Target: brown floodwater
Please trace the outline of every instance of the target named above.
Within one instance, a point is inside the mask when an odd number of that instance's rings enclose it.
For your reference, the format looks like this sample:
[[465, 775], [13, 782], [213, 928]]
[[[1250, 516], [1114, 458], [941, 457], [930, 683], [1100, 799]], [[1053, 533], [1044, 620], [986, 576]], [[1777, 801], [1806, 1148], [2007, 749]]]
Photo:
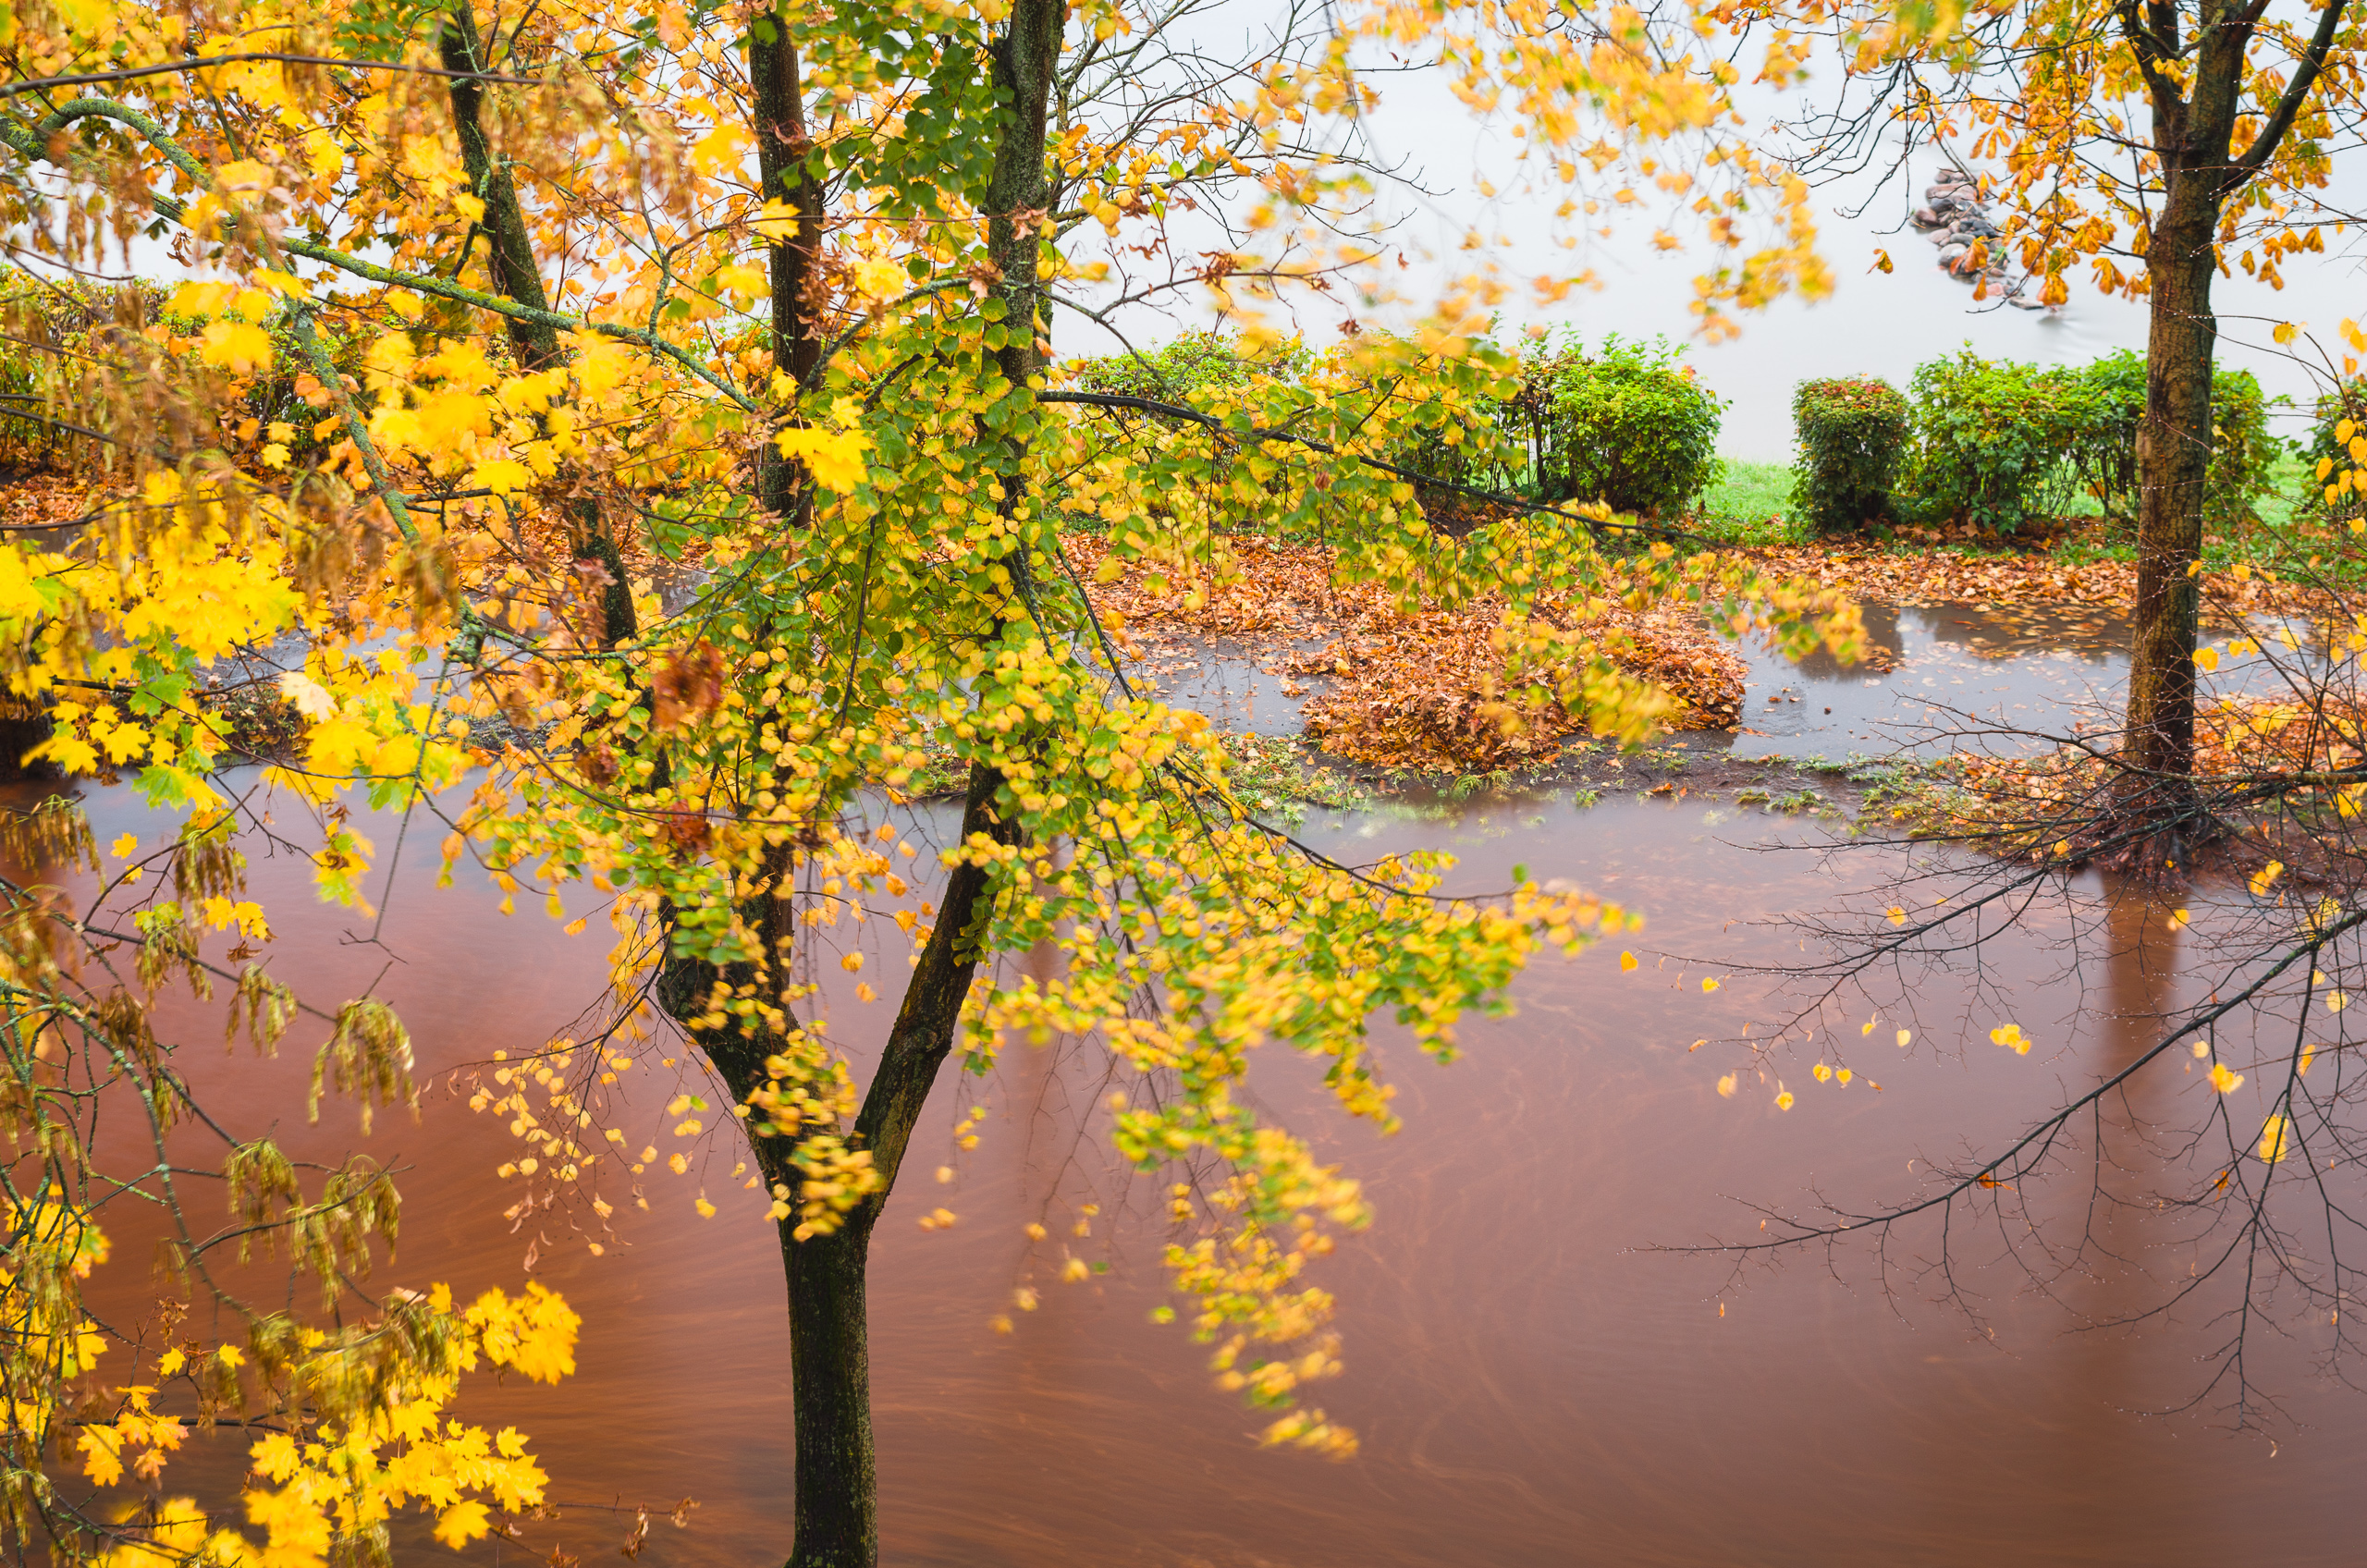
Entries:
[[[2165, 1417], [2208, 1383], [2215, 1299], [2133, 1332], [2083, 1325], [2153, 1304], [2195, 1256], [2189, 1243], [2124, 1216], [2103, 1220], [2117, 1265], [2037, 1280], [1988, 1232], [1958, 1237], [1955, 1300], [1928, 1267], [1939, 1252], [1929, 1226], [1760, 1264], [1653, 1249], [1756, 1237], [1757, 1205], [1874, 1204], [1916, 1193], [1925, 1159], [1995, 1140], [2152, 1037], [2135, 1015], [2182, 994], [2177, 941], [2207, 941], [2207, 911], [2180, 939], [2132, 904], [2073, 962], [2058, 944], [2091, 881], [1960, 972], [1913, 973], [1829, 1008], [1815, 1038], [1758, 1058], [1723, 1040], [1790, 1011], [1805, 998], [1749, 971], [1805, 956], [1784, 916], [1880, 906], [1907, 851], [1797, 848], [1831, 828], [1713, 802], [1536, 799], [1316, 820], [1306, 835], [1346, 859], [1428, 842], [1454, 848], [1468, 888], [1502, 887], [1515, 862], [1644, 911], [1637, 972], [1622, 974], [1615, 947], [1535, 967], [1517, 986], [1517, 1016], [1468, 1023], [1463, 1060], [1441, 1067], [1380, 1030], [1405, 1127], [1391, 1139], [1327, 1111], [1313, 1066], [1282, 1052], [1257, 1063], [1252, 1092], [1367, 1184], [1378, 1219], [1316, 1268], [1338, 1300], [1345, 1373], [1316, 1392], [1363, 1440], [1345, 1463], [1255, 1446], [1260, 1416], [1217, 1390], [1185, 1328], [1159, 1326], [1159, 1194], [1116, 1176], [1078, 1112], [1098, 1101], [1100, 1067], [1087, 1047], [1012, 1048], [988, 1080], [943, 1079], [874, 1250], [873, 1347], [885, 1561], [904, 1565], [1140, 1564], [1147, 1568], [1376, 1568], [1395, 1564], [2316, 1564], [2361, 1559], [2347, 1488], [2367, 1429], [2367, 1398], [2322, 1381], [2307, 1326], [2257, 1343], [2251, 1376], [2286, 1403], [2265, 1434], [2232, 1435], [2212, 1410]], [[623, 1531], [603, 1506], [697, 1501], [685, 1530], [656, 1524], [644, 1560], [669, 1565], [778, 1562], [791, 1519], [788, 1357], [775, 1237], [720, 1144], [693, 1176], [645, 1176], [646, 1211], [626, 1192], [602, 1256], [564, 1212], [503, 1219], [517, 1192], [493, 1174], [515, 1145], [444, 1086], [500, 1050], [531, 1050], [596, 998], [605, 943], [529, 912], [505, 918], [482, 885], [434, 890], [436, 833], [413, 827], [379, 925], [312, 906], [301, 864], [258, 856], [252, 880], [276, 925], [272, 971], [316, 1000], [378, 987], [411, 1026], [430, 1093], [418, 1121], [388, 1114], [362, 1147], [405, 1170], [402, 1245], [373, 1282], [517, 1290], [531, 1270], [584, 1315], [579, 1373], [557, 1388], [469, 1385], [459, 1413], [528, 1432], [564, 1517], [528, 1525], [531, 1539], [604, 1559]], [[273, 1060], [215, 1051], [205, 1009], [178, 1003], [201, 1098], [320, 1158], [356, 1145], [350, 1106], [302, 1126], [303, 1031]], [[627, 1074], [619, 1119], [635, 1145], [650, 1137], [689, 1065]], [[2175, 1065], [2145, 1081], [2118, 1116], [2182, 1119], [2211, 1091]], [[1061, 1241], [1082, 1201], [1102, 1203], [1093, 1239], [1067, 1243], [1111, 1268], [1081, 1284], [1058, 1284]], [[167, 1473], [184, 1486], [234, 1477], [241, 1446], [214, 1438]], [[2088, 1188], [2075, 1178], [2026, 1196], [2043, 1221], [2077, 1225]], [[88, 798], [101, 843], [147, 819], [120, 791]], [[119, 1243], [104, 1294], [133, 1314], [142, 1247]], [[844, 997], [832, 1026], [861, 1057], [886, 1017]], [[2026, 1058], [1990, 1046], [1985, 1032], [2008, 1016], [2041, 1042]], [[974, 1103], [988, 1109], [980, 1147], [960, 1154], [950, 1123]], [[996, 1331], [1023, 1283], [1044, 1304]], [[1846, 1088], [1810, 1078], [1819, 1058], [1855, 1071]], [[914, 1223], [940, 1203], [961, 1216], [950, 1231]], [[519, 1549], [482, 1541], [467, 1557], [520, 1561]], [[1031, 1251], [1022, 1227], [1041, 1217], [1056, 1239]], [[412, 1533], [407, 1561], [447, 1555]]]

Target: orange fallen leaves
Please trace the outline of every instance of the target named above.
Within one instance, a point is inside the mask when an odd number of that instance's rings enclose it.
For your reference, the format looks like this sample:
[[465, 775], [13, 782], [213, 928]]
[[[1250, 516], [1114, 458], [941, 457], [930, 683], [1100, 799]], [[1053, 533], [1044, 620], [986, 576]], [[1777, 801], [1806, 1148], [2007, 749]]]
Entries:
[[[1555, 702], [1504, 687], [1501, 603], [1490, 599], [1459, 609], [1404, 612], [1387, 589], [1375, 585], [1334, 586], [1330, 548], [1235, 537], [1210, 575], [1169, 580], [1156, 592], [1145, 569], [1133, 568], [1099, 582], [1105, 557], [1099, 539], [1079, 535], [1065, 545], [1098, 611], [1122, 624], [1131, 646], [1154, 646], [1167, 638], [1222, 636], [1245, 640], [1288, 676], [1320, 678], [1331, 684], [1306, 707], [1307, 737], [1333, 754], [1374, 766], [1468, 771], [1499, 768], [1544, 760], [1583, 727]], [[1588, 632], [1622, 671], [1652, 681], [1672, 699], [1658, 721], [1670, 730], [1725, 728], [1737, 720], [1747, 665], [1691, 611], [1666, 604], [1637, 612], [1613, 603], [1564, 626]]]
[[[1900, 605], [1967, 604], [2078, 605], [2126, 609], [2136, 601], [2136, 569], [2132, 563], [2108, 560], [2072, 564], [2046, 555], [1971, 555], [1942, 550], [1900, 553], [1812, 546], [1772, 546], [1746, 552], [1772, 575], [1800, 578], [1872, 601]], [[2204, 575], [2203, 594], [2212, 613], [2226, 616], [2323, 608], [2326, 599], [2318, 591], [2246, 568]]]

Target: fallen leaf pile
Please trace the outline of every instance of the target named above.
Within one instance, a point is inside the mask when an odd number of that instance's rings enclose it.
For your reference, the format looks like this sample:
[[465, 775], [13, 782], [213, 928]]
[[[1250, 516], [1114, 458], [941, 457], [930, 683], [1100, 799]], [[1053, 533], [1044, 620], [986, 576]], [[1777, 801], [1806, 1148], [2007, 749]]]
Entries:
[[[2134, 564], [2109, 560], [2073, 565], [2044, 556], [1969, 555], [1938, 550], [1913, 554], [1800, 546], [1775, 546], [1745, 551], [1772, 575], [1799, 578], [1848, 592], [1863, 600], [1901, 605], [2079, 605], [2129, 609], [2136, 602], [2137, 573]], [[2329, 600], [2324, 592], [2244, 566], [2203, 575], [2204, 600], [2215, 616], [2233, 618], [2255, 614], [2324, 612]]]
[[[1403, 608], [1388, 590], [1370, 584], [1335, 585], [1331, 549], [1243, 537], [1231, 540], [1223, 572], [1168, 582], [1164, 592], [1151, 592], [1142, 568], [1132, 568], [1087, 590], [1100, 614], [1125, 629], [1131, 651], [1154, 650], [1162, 641], [1220, 636], [1242, 640], [1288, 675], [1322, 678], [1330, 686], [1306, 705], [1306, 734], [1331, 753], [1371, 765], [1471, 771], [1504, 767], [1549, 756], [1579, 725], [1557, 703], [1505, 689], [1500, 601], [1491, 598], [1453, 610]], [[1723, 729], [1737, 722], [1747, 665], [1735, 653], [1683, 606], [1659, 606], [1637, 613], [1616, 606], [1564, 630], [1583, 630], [1622, 671], [1654, 682], [1672, 701], [1659, 720], [1667, 729]], [[1081, 535], [1065, 543], [1080, 578], [1090, 582], [1105, 555], [1099, 539]]]
[[[82, 520], [92, 505], [86, 484], [68, 475], [27, 469], [18, 464], [0, 464], [0, 527], [11, 537], [21, 537], [29, 531]], [[56, 548], [59, 539], [55, 536], [43, 542], [47, 547]]]
[[[1960, 753], [1945, 760], [1936, 770], [1947, 786], [1893, 815], [1913, 821], [1919, 833], [1966, 839], [2001, 852], [2073, 859], [2088, 852], [2087, 836], [2094, 826], [2110, 821], [2111, 790], [2125, 778], [2112, 758], [2116, 737], [2100, 737], [2093, 749], [2069, 745], [2034, 757], [2012, 758]], [[2205, 703], [2197, 709], [2195, 770], [2197, 778], [2265, 786], [2259, 803], [2272, 813], [2308, 803], [2301, 797], [2323, 793], [2343, 817], [2356, 816], [2367, 803], [2367, 787], [2323, 788], [2314, 781], [2334, 771], [2358, 768], [2367, 730], [2367, 704], [2359, 693], [2320, 692], [2305, 703], [2297, 694], [2238, 697]]]

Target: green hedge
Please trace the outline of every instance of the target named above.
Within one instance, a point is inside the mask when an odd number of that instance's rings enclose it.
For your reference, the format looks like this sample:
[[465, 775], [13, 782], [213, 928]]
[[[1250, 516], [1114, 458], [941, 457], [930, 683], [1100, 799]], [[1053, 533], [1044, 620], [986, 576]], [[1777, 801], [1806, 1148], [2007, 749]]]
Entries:
[[2079, 373], [2079, 390], [2084, 401], [2079, 435], [2069, 456], [2084, 491], [2098, 501], [2108, 517], [2128, 521], [2135, 518], [2138, 489], [2136, 442], [2145, 406], [2146, 363], [2143, 355], [2123, 349], [2095, 361]]
[[1113, 355], [1076, 361], [1073, 365], [1078, 386], [1087, 390], [1180, 403], [1188, 402], [1193, 392], [1242, 386], [1261, 376], [1293, 379], [1304, 374], [1313, 363], [1313, 355], [1297, 337], [1284, 340], [1263, 352], [1245, 351], [1238, 334], [1196, 329], [1147, 353]]
[[2060, 514], [2077, 490], [2079, 476], [2070, 460], [2084, 430], [2077, 372], [1983, 359], [1968, 349], [1918, 367], [1913, 379], [1916, 447], [1911, 484], [1919, 509], [1927, 517], [1969, 522], [1990, 533], [2012, 533], [2032, 516]]
[[1906, 397], [1877, 376], [1804, 381], [1796, 388], [1793, 408], [1799, 457], [1792, 496], [1793, 506], [1823, 535], [1851, 532], [1892, 515], [1892, 493], [1907, 453], [1913, 412]]
[[1654, 517], [1677, 515], [1694, 503], [1717, 475], [1716, 442], [1723, 407], [1680, 361], [1682, 350], [1662, 338], [1648, 344], [1610, 336], [1591, 353], [1574, 337], [1530, 347], [1522, 356], [1518, 391], [1502, 409], [1509, 435], [1527, 449], [1526, 488], [1543, 501], [1606, 502], [1614, 511]]
[[[1915, 375], [1915, 449], [1911, 484], [1918, 509], [1928, 518], [1971, 522], [1991, 533], [2011, 533], [2031, 518], [2062, 515], [2075, 495], [2096, 496], [2108, 516], [2128, 519], [2135, 515], [2138, 481], [2136, 445], [2145, 402], [2145, 361], [2132, 350], [2118, 350], [2081, 368], [1985, 360], [1968, 349], [1919, 367]], [[2205, 528], [2223, 532], [2256, 519], [2255, 503], [2275, 492], [2272, 470], [2284, 447], [2266, 428], [2272, 403], [2250, 372], [2218, 369], [2212, 379], [2214, 447], [2204, 496]]]
[[2204, 527], [2221, 532], [2258, 521], [2257, 503], [2275, 494], [2273, 468], [2289, 445], [2268, 432], [2269, 410], [2290, 400], [2267, 398], [2251, 372], [2214, 369], [2212, 411], [2214, 447], [2204, 494]]
[[[2137, 497], [2136, 440], [2146, 397], [2143, 357], [2124, 349], [2077, 368], [1985, 359], [1969, 349], [1917, 367], [1911, 399], [1876, 377], [1802, 382], [1793, 398], [1799, 455], [1792, 504], [1820, 533], [1843, 533], [1888, 517], [1970, 522], [1992, 533], [2011, 533], [2032, 519], [2064, 515], [2084, 493], [2117, 519], [2133, 517]], [[1615, 512], [1674, 518], [1693, 507], [1720, 472], [1714, 451], [1723, 406], [1682, 362], [1679, 347], [1609, 337], [1594, 349], [1570, 335], [1526, 344], [1515, 356], [1485, 342], [1478, 349], [1505, 376], [1492, 400], [1404, 422], [1409, 441], [1392, 459], [1430, 478], [1556, 502], [1606, 502]], [[1151, 352], [1075, 361], [1076, 384], [1090, 389], [1182, 402], [1262, 378], [1299, 381], [1316, 361], [1296, 339], [1251, 354], [1230, 334], [1194, 331]], [[2273, 467], [2286, 447], [2267, 432], [2271, 403], [2250, 373], [2221, 369], [2213, 375], [2215, 445], [2204, 498], [2206, 528], [2223, 533], [2253, 519], [2255, 503], [2274, 493]], [[2332, 419], [2322, 415], [2320, 447], [2332, 442]]]
[[[1497, 392], [1478, 406], [1419, 411], [1399, 418], [1406, 438], [1388, 454], [1392, 461], [1430, 479], [1554, 502], [1607, 502], [1615, 511], [1652, 516], [1674, 516], [1688, 508], [1717, 476], [1716, 441], [1723, 406], [1681, 362], [1682, 349], [1662, 340], [1644, 344], [1612, 336], [1592, 350], [1573, 335], [1528, 343], [1516, 355], [1482, 340], [1472, 354], [1500, 376]], [[1317, 368], [1314, 358], [1294, 340], [1261, 356], [1244, 353], [1237, 337], [1196, 331], [1150, 352], [1073, 361], [1074, 384], [1085, 389], [1179, 402], [1264, 377], [1295, 382]]]
[[[2144, 410], [2146, 365], [2143, 356], [2125, 348], [2092, 362], [2078, 374], [2080, 430], [2070, 457], [2089, 492], [2096, 496], [2109, 516], [2132, 520], [2138, 508], [2136, 438]], [[2266, 398], [2251, 372], [2214, 368], [2213, 382], [2214, 453], [2205, 484], [2204, 519], [2206, 529], [2224, 532], [2257, 519], [2256, 504], [2275, 492], [2272, 470], [2286, 445], [2268, 432], [2268, 412], [2276, 404]]]

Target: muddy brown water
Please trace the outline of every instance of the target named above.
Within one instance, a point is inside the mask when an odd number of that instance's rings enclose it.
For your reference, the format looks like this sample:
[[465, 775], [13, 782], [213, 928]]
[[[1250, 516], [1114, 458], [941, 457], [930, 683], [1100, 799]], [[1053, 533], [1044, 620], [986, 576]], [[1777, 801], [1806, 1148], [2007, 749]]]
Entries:
[[[2106, 721], [2117, 713], [2127, 680], [2129, 624], [2123, 613], [2102, 607], [1955, 604], [1920, 606], [1864, 606], [1869, 658], [1846, 667], [1822, 648], [1797, 661], [1782, 656], [1757, 636], [1736, 645], [1747, 666], [1737, 731], [1707, 731], [1693, 745], [1729, 746], [1738, 757], [1942, 754], [1964, 745], [1970, 730], [1983, 748], [2019, 753], [2044, 742], [2005, 733], [2018, 728], [2060, 733], [2075, 720]], [[1273, 650], [1230, 638], [1176, 639], [1134, 672], [1138, 684], [1162, 700], [1203, 711], [1226, 729], [1272, 735], [1299, 732], [1307, 699], [1328, 684], [1322, 678], [1277, 675]], [[2287, 688], [2287, 677], [2266, 659], [2231, 660], [2201, 681], [2206, 696], [2274, 694]], [[2284, 620], [2258, 616], [2242, 629], [2267, 644]], [[2324, 668], [2314, 647], [2277, 659], [2302, 671]], [[1296, 652], [1317, 651], [1319, 641], [1294, 644]], [[2233, 632], [2221, 627], [2209, 634], [2223, 641]]]
[[[1337, 1297], [1346, 1373], [1315, 1393], [1363, 1442], [1344, 1464], [1254, 1446], [1259, 1417], [1211, 1386], [1204, 1347], [1148, 1317], [1161, 1302], [1157, 1191], [1115, 1179], [1078, 1114], [1101, 1093], [1091, 1051], [1012, 1048], [987, 1081], [945, 1076], [876, 1245], [871, 1305], [885, 1561], [914, 1565], [1145, 1564], [1145, 1568], [1355, 1568], [1396, 1564], [2330, 1564], [2361, 1559], [2348, 1488], [2367, 1431], [2367, 1399], [2317, 1379], [2310, 1329], [2259, 1342], [2253, 1376], [2287, 1402], [2272, 1436], [2232, 1436], [2207, 1415], [2150, 1415], [2195, 1396], [2224, 1332], [2203, 1305], [2135, 1332], [2082, 1329], [2083, 1321], [2152, 1305], [2195, 1254], [2176, 1237], [2122, 1219], [2110, 1239], [2128, 1263], [2039, 1291], [1985, 1236], [1957, 1254], [1964, 1301], [1941, 1300], [1929, 1228], [1843, 1245], [1762, 1267], [1643, 1248], [1753, 1238], [1756, 1204], [1872, 1203], [1914, 1193], [1922, 1159], [1995, 1139], [2141, 1043], [2142, 1026], [2113, 1018], [2181, 995], [2179, 941], [2206, 942], [2209, 922], [2067, 968], [2047, 925], [1989, 950], [1984, 992], [1946, 973], [1829, 1013], [1815, 1038], [1769, 1054], [1695, 1042], [1766, 1029], [1782, 998], [1747, 968], [1801, 956], [1782, 918], [1875, 901], [1903, 851], [1822, 855], [1797, 846], [1824, 829], [1713, 802], [1526, 799], [1313, 821], [1306, 836], [1346, 858], [1429, 843], [1454, 849], [1463, 887], [1501, 888], [1516, 862], [1644, 911], [1646, 933], [1524, 976], [1516, 1017], [1468, 1023], [1463, 1060], [1441, 1067], [1380, 1030], [1405, 1129], [1387, 1140], [1327, 1110], [1311, 1063], [1269, 1050], [1252, 1075], [1255, 1098], [1367, 1182], [1379, 1219], [1316, 1271]], [[519, 1289], [528, 1268], [584, 1314], [579, 1374], [557, 1388], [468, 1385], [460, 1414], [529, 1433], [565, 1516], [528, 1526], [534, 1541], [603, 1560], [623, 1531], [601, 1505], [698, 1503], [686, 1530], [656, 1525], [645, 1560], [677, 1565], [776, 1562], [787, 1549], [791, 1441], [780, 1277], [772, 1231], [717, 1144], [693, 1176], [647, 1175], [645, 1211], [614, 1181], [615, 1234], [598, 1257], [560, 1214], [503, 1219], [516, 1190], [492, 1174], [515, 1145], [442, 1086], [499, 1050], [531, 1050], [595, 998], [604, 944], [529, 912], [505, 919], [482, 884], [435, 891], [435, 833], [408, 834], [381, 925], [311, 906], [301, 864], [258, 857], [253, 882], [278, 926], [272, 970], [309, 996], [336, 999], [375, 983], [412, 1029], [430, 1093], [418, 1121], [388, 1114], [362, 1147], [405, 1170], [402, 1245], [373, 1282]], [[303, 1031], [275, 1061], [216, 1051], [206, 1009], [175, 1003], [202, 1098], [321, 1158], [356, 1144], [350, 1106], [302, 1125]], [[634, 1143], [657, 1141], [664, 1101], [697, 1077], [688, 1066], [627, 1073], [616, 1115]], [[139, 1219], [112, 1214], [120, 1242], [101, 1294], [126, 1318], [138, 1313]], [[2129, 1114], [2183, 1118], [2210, 1090], [2175, 1069], [2146, 1081]], [[219, 1487], [236, 1476], [242, 1444], [199, 1440], [167, 1482]], [[1085, 1200], [1105, 1206], [1077, 1253], [1112, 1267], [1084, 1284], [1055, 1282], [1067, 1228]], [[836, 999], [832, 1026], [861, 1060], [884, 1026], [886, 1006]], [[88, 798], [101, 843], [148, 820], [117, 790]], [[2027, 1059], [1988, 1045], [2002, 1007], [2042, 1043]], [[956, 1151], [951, 1122], [975, 1102], [989, 1109], [976, 1152]], [[2069, 1223], [2085, 1187], [2032, 1194], [2041, 1215]], [[1818, 1059], [1854, 1068], [1846, 1089], [1810, 1078]], [[940, 1203], [961, 1216], [950, 1231], [914, 1224]], [[1012, 1291], [1032, 1282], [1042, 1308], [1012, 1314]], [[926, 807], [904, 819], [924, 835], [949, 826]], [[447, 1555], [407, 1531], [404, 1561]], [[1041, 1218], [1055, 1240], [1031, 1250], [1021, 1228]], [[521, 1556], [489, 1541], [465, 1554], [482, 1562]]]

